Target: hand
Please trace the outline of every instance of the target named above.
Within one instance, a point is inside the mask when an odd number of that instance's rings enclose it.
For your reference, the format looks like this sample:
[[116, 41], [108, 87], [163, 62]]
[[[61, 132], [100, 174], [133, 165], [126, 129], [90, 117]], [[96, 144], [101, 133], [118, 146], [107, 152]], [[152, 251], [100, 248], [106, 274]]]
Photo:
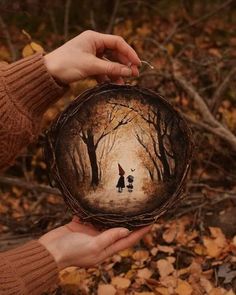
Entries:
[[[135, 51], [126, 43], [124, 39], [118, 36], [103, 34], [92, 31], [85, 31], [79, 35], [45, 56], [45, 63], [48, 70], [53, 77], [65, 83], [69, 83], [92, 76], [96, 78], [100, 82], [107, 80], [111, 80], [117, 83], [123, 83], [122, 77], [135, 76], [139, 75], [138, 67], [141, 63]], [[104, 55], [108, 54], [109, 60], [104, 59]]]
[[103, 260], [119, 251], [129, 247], [138, 242], [151, 228], [151, 226], [144, 227], [131, 233], [127, 228], [114, 228], [101, 232], [98, 231], [89, 225], [80, 224], [78, 219], [76, 216], [71, 222], [66, 225], [51, 231], [40, 238], [39, 241], [53, 256], [60, 270], [70, 266], [87, 267], [93, 266], [103, 261]]

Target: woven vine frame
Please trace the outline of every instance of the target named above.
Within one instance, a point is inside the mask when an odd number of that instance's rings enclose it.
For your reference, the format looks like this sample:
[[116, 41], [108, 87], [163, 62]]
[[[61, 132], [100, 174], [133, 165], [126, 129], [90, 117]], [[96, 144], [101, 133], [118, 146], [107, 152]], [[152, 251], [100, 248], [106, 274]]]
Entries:
[[[91, 223], [98, 228], [106, 228], [120, 226], [124, 226], [132, 229], [153, 223], [168, 210], [178, 203], [183, 195], [187, 174], [189, 170], [193, 148], [190, 130], [186, 122], [167, 100], [155, 92], [135, 86], [108, 84], [102, 84], [86, 91], [73, 101], [59, 116], [46, 133], [46, 139], [44, 151], [51, 183], [60, 189], [67, 205], [82, 221]], [[119, 185], [126, 180], [128, 185]], [[116, 188], [115, 177], [118, 181]]]

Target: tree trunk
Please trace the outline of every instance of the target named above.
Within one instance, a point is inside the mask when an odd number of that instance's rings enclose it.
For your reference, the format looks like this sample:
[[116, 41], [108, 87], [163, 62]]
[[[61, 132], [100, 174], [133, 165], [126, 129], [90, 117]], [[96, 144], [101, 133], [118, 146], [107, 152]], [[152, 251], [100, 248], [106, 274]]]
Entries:
[[99, 178], [98, 167], [96, 151], [96, 147], [94, 143], [94, 136], [91, 130], [88, 130], [87, 135], [87, 146], [88, 154], [90, 162], [92, 173], [91, 185], [93, 186], [95, 185], [96, 187], [99, 183]]

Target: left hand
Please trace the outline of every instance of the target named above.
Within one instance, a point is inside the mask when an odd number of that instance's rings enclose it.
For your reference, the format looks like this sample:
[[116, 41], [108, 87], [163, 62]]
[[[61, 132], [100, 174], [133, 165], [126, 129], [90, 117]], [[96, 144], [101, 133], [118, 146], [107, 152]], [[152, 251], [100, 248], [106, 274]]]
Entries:
[[[141, 62], [137, 54], [131, 46], [129, 46], [123, 38], [119, 36], [104, 34], [92, 31], [85, 31], [55, 50], [48, 54], [44, 57], [46, 66], [51, 75], [58, 80], [66, 84], [89, 77], [95, 77], [100, 82], [108, 80], [118, 83], [123, 83], [123, 77], [138, 76], [139, 72], [138, 67]], [[109, 54], [109, 60], [104, 59], [107, 53]]]
[[53, 256], [60, 270], [70, 266], [87, 267], [93, 266], [101, 262], [110, 256], [126, 248], [130, 247], [139, 241], [151, 228], [151, 226], [147, 226], [132, 232], [125, 228], [115, 228], [109, 229], [103, 232], [100, 232], [90, 225], [81, 224], [78, 218], [74, 217], [72, 221], [66, 225], [53, 230], [47, 233], [40, 238], [39, 241]]

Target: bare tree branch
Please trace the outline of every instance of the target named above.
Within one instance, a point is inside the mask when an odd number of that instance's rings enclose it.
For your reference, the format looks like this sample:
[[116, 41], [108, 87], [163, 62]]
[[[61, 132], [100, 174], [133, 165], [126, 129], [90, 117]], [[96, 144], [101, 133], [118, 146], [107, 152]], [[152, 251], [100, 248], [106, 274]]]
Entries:
[[49, 187], [50, 186], [44, 185], [40, 185], [35, 183], [24, 181], [23, 179], [11, 177], [0, 176], [0, 184], [4, 185], [8, 185], [15, 186], [31, 191], [33, 191], [42, 192], [50, 194], [61, 195], [60, 191], [58, 189]]
[[115, 20], [119, 6], [120, 2], [120, 0], [116, 0], [115, 3], [111, 17], [109, 23], [107, 27], [106, 32], [108, 34], [112, 33], [113, 28]]
[[222, 82], [217, 89], [216, 89], [211, 102], [211, 106], [210, 107], [213, 114], [215, 115], [223, 99], [224, 92], [226, 91], [230, 83], [235, 77], [236, 71], [236, 67], [235, 67], [231, 69]]
[[178, 29], [182, 30], [180, 31], [188, 29], [190, 27], [195, 26], [201, 22], [206, 20], [214, 15], [218, 13], [228, 6], [233, 2], [233, 0], [229, 0], [225, 2], [224, 2], [220, 5], [214, 10], [212, 12], [212, 10], [208, 13], [200, 17], [192, 22], [186, 26]]
[[194, 101], [194, 105], [198, 110], [203, 120], [201, 121], [193, 119], [188, 116], [184, 116], [188, 118], [188, 120], [195, 124], [216, 135], [228, 143], [235, 152], [236, 150], [236, 136], [226, 127], [216, 120], [208, 108], [204, 100], [195, 89], [193, 85], [182, 77], [180, 73], [174, 72], [174, 78], [186, 92]]

